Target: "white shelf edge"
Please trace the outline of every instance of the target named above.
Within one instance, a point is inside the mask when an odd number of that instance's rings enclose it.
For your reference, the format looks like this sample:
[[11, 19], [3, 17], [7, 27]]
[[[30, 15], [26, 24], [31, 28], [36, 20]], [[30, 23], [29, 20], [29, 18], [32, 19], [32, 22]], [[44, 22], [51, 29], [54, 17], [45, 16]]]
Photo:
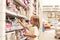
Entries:
[[19, 0], [14, 0], [17, 2], [22, 6], [25, 8], [26, 8], [26, 5]]
[[6, 13], [9, 14], [16, 16], [17, 16], [17, 14], [8, 10], [6, 10]]
[[14, 15], [16, 17], [22, 17], [26, 19], [29, 19], [27, 17], [23, 15], [19, 15], [15, 13], [8, 10], [6, 10], [6, 13], [12, 15]]
[[23, 15], [19, 15], [17, 16], [22, 17], [28, 20], [29, 20], [28, 17], [27, 17]]
[[17, 15], [20, 17], [26, 18], [26, 16], [22, 15]]

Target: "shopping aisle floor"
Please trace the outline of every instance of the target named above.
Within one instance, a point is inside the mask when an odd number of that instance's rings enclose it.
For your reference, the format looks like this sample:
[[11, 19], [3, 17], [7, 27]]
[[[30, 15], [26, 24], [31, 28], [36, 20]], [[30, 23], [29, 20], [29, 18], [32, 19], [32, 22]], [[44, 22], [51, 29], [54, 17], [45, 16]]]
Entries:
[[[55, 30], [48, 30], [42, 33], [42, 39], [39, 40], [59, 40], [53, 37], [55, 36]], [[59, 39], [60, 40], [60, 39]]]

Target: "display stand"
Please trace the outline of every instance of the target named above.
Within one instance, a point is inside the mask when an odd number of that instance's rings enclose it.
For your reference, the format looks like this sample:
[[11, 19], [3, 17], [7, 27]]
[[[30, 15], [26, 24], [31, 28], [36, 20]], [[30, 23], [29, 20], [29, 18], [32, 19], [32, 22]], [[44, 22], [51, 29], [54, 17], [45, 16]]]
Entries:
[[[30, 18], [32, 16], [35, 10], [37, 11], [35, 13], [37, 13], [38, 14], [38, 1], [36, 1], [35, 5], [37, 6], [36, 8], [37, 8], [37, 9], [34, 8], [33, 10], [33, 4], [34, 4], [34, 0], [32, 1], [32, 0], [29, 0], [27, 1], [27, 0], [22, 1], [22, 0], [10, 0], [10, 1], [6, 0], [7, 2], [6, 2], [6, 25], [7, 26], [5, 32], [6, 32], [6, 36], [9, 36], [10, 38], [6, 37], [6, 40], [10, 40], [11, 37], [11, 34], [13, 34], [15, 38], [13, 38], [13, 35], [11, 40], [20, 40], [20, 30], [21, 30], [21, 26], [19, 22], [19, 20], [24, 19], [24, 20], [29, 20]], [[9, 36], [10, 33], [10, 36]], [[26, 3], [26, 2], [28, 2]], [[32, 14], [32, 15], [31, 14]]]

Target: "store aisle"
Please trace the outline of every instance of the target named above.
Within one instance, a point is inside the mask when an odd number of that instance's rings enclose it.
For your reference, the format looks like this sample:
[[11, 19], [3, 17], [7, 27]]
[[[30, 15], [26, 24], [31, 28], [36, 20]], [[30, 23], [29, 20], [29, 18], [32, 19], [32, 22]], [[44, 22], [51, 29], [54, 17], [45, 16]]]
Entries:
[[44, 34], [44, 39], [47, 40], [55, 40], [54, 35], [55, 37], [55, 31], [53, 30], [48, 30], [50, 31], [45, 31]]
[[55, 30], [49, 30], [44, 32], [43, 31], [42, 37], [43, 35], [42, 40], [58, 40], [54, 38], [55, 34]]

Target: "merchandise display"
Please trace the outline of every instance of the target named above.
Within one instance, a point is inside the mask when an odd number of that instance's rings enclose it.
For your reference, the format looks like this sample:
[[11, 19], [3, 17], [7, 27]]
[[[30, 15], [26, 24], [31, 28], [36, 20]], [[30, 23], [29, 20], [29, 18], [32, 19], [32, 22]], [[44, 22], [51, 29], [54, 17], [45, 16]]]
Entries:
[[20, 6], [19, 4], [14, 1], [10, 3], [6, 3], [9, 4], [7, 6], [7, 10], [8, 10], [15, 13], [15, 14], [20, 15], [26, 16], [26, 12], [24, 7]]
[[[6, 29], [5, 27], [6, 31], [5, 29], [6, 33], [6, 40], [28, 40], [29, 38], [28, 37], [24, 37], [24, 35], [22, 34], [29, 33], [27, 29], [22, 27], [19, 22], [20, 19], [24, 24], [29, 24], [28, 21], [30, 20], [28, 20], [30, 13], [29, 14], [29, 9], [28, 4], [29, 6], [29, 0], [6, 0]], [[27, 7], [27, 8], [26, 9], [26, 7]], [[35, 9], [34, 8], [34, 10], [35, 10]], [[25, 23], [25, 21], [26, 21], [26, 22]]]
[[[24, 18], [20, 18], [18, 19], [18, 18], [8, 18], [6, 22], [6, 36], [9, 36], [9, 37], [7, 37], [7, 39], [6, 40], [14, 40], [14, 38], [13, 39], [11, 39], [13, 37], [12, 34], [14, 35], [15, 38], [16, 38], [15, 40], [20, 40], [20, 39], [23, 40], [23, 39], [26, 39], [27, 37], [24, 37], [23, 33], [27, 33], [27, 31], [25, 30], [25, 28], [23, 28], [20, 24], [19, 21], [21, 19], [22, 22], [24, 22], [26, 24], [26, 23]], [[11, 33], [11, 32], [14, 32], [14, 33]], [[15, 33], [15, 34], [14, 34]], [[10, 36], [9, 35], [10, 35]], [[12, 36], [12, 37], [11, 36]]]
[[[53, 31], [52, 32], [52, 34], [54, 29], [54, 36], [55, 38], [60, 40], [60, 12], [59, 14], [60, 11], [58, 11], [60, 8], [58, 5], [53, 5], [55, 6], [43, 6], [43, 11], [44, 17], [48, 22], [47, 24], [46, 22], [44, 26]], [[45, 29], [44, 30], [45, 32]], [[50, 31], [49, 30], [49, 32], [50, 32]], [[54, 40], [55, 40], [55, 39], [54, 38]]]
[[[6, 40], [21, 40], [23, 36], [22, 33], [23, 32], [18, 30], [21, 30], [23, 28], [18, 21], [18, 18], [22, 18], [20, 17], [24, 18], [26, 17], [22, 17], [25, 16], [26, 16], [26, 12], [24, 7], [21, 6], [17, 3], [13, 1], [15, 0], [6, 0], [6, 5], [7, 3], [6, 7], [7, 11], [7, 15], [5, 16], [7, 16], [6, 23]], [[27, 3], [25, 2], [28, 2], [24, 0], [24, 1], [27, 6]], [[19, 16], [22, 15], [23, 15], [23, 16]], [[12, 1], [14, 2], [11, 2]], [[17, 6], [17, 4], [18, 4], [18, 5]], [[16, 14], [16, 15], [15, 16], [15, 14]], [[12, 33], [13, 32], [15, 33]]]
[[59, 5], [60, 1], [56, 0], [55, 1], [51, 0], [53, 1], [47, 0], [0, 0], [0, 6], [1, 4], [0, 9], [0, 40], [60, 40], [60, 3]]

